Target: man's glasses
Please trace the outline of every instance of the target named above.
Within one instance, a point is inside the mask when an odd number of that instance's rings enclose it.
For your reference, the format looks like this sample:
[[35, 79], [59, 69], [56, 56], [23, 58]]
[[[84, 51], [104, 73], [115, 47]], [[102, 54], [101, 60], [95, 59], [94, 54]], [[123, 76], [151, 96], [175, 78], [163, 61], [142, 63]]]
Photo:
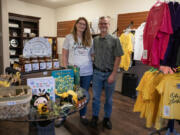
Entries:
[[99, 25], [108, 25], [110, 23], [99, 23]]

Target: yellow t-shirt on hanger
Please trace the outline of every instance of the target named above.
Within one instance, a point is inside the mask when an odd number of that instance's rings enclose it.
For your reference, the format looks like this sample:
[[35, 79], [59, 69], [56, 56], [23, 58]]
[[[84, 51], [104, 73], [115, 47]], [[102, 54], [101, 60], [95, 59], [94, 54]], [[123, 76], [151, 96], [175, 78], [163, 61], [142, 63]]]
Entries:
[[158, 92], [161, 94], [162, 106], [162, 110], [160, 116], [161, 114], [163, 118], [170, 119], [175, 119], [180, 120], [180, 89], [180, 75], [176, 74], [169, 76], [162, 80], [160, 84], [157, 87]]
[[121, 62], [119, 67], [124, 69], [126, 72], [129, 68], [131, 63], [131, 55], [133, 51], [133, 47], [132, 40], [133, 34], [131, 33], [125, 34], [127, 33], [123, 33], [122, 35], [121, 33], [120, 40], [124, 54], [125, 55], [121, 56]]

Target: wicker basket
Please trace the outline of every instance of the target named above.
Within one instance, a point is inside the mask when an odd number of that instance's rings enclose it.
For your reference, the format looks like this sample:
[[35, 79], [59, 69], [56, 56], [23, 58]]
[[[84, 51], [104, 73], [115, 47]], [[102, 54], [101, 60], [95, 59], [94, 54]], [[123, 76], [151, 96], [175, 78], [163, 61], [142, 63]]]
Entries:
[[6, 88], [4, 87], [0, 87], [0, 119], [6, 119], [17, 118], [25, 116], [29, 114], [30, 110], [30, 103], [32, 96], [32, 90], [27, 86], [14, 86]]

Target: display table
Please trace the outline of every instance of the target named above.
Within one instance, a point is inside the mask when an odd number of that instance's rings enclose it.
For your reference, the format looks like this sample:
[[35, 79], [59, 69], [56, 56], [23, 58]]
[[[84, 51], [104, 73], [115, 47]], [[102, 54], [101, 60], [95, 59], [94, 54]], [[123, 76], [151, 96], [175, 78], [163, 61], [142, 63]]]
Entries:
[[46, 77], [51, 76], [52, 71], [62, 70], [64, 68], [59, 68], [61, 69], [52, 70], [48, 70], [34, 71], [29, 73], [21, 72], [21, 76], [22, 84], [27, 84], [27, 79], [31, 78], [35, 78]]
[[[10, 111], [6, 111], [9, 112], [13, 112], [15, 113], [10, 114], [5, 112], [8, 116], [4, 115], [0, 118], [4, 121], [16, 122], [21, 123], [25, 122], [29, 123], [29, 135], [55, 135], [54, 121], [58, 119], [59, 120], [63, 120], [67, 118], [68, 116], [73, 114], [77, 112], [83, 108], [86, 104], [86, 96], [84, 92], [84, 89], [80, 88], [77, 84], [71, 88], [67, 87], [68, 88], [64, 89], [63, 86], [68, 86], [74, 83], [75, 82], [62, 83], [70, 80], [65, 76], [62, 76], [58, 74], [58, 78], [60, 76], [68, 79], [64, 81], [62, 78], [61, 82], [59, 81], [62, 86], [63, 83], [62, 89], [66, 92], [61, 93], [61, 92], [58, 93], [56, 89], [60, 88], [59, 87], [55, 89], [55, 81], [52, 74], [58, 72], [59, 74], [58, 70], [62, 71], [62, 67], [61, 69], [53, 70], [46, 70], [34, 72], [26, 73], [21, 72], [21, 84], [27, 86], [28, 91], [29, 92], [25, 92], [24, 88], [21, 88], [20, 92], [18, 88], [12, 98], [11, 94], [15, 92], [14, 91], [12, 92], [9, 90], [9, 95], [6, 94], [2, 97], [5, 99], [7, 95], [8, 97], [10, 94], [9, 100], [5, 100], [6, 102], [7, 106], [2, 106], [6, 108], [8, 105]], [[31, 100], [32, 101], [26, 101], [25, 105], [28, 107], [24, 108], [24, 105], [21, 103], [17, 104], [17, 103], [23, 95], [24, 94], [25, 94], [29, 93], [29, 97], [30, 99], [32, 94], [33, 96]], [[12, 109], [12, 106], [16, 106], [17, 105], [21, 105], [22, 111], [17, 111], [19, 108]], [[15, 99], [14, 98], [14, 97], [18, 97], [16, 103], [16, 100], [11, 101], [11, 98]], [[65, 75], [69, 76], [69, 69], [68, 71]], [[24, 114], [21, 112], [25, 110], [26, 110]], [[72, 76], [68, 77], [71, 79], [75, 76], [71, 77]], [[31, 102], [31, 106], [29, 106], [29, 102]], [[34, 129], [36, 129], [36, 133], [34, 133]], [[27, 99], [25, 98], [24, 97], [23, 101]], [[13, 88], [11, 87], [7, 89], [11, 89]], [[19, 114], [15, 112], [16, 111], [20, 113]], [[19, 117], [17, 118], [12, 118], [14, 117]], [[37, 93], [35, 92], [39, 92], [39, 94]], [[72, 69], [71, 72], [73, 72]], [[63, 73], [65, 72], [64, 70]], [[56, 95], [55, 93], [56, 90]]]
[[[59, 120], [63, 120], [67, 118], [69, 116], [77, 112], [83, 108], [86, 104], [85, 104], [78, 108], [68, 106], [63, 108], [59, 113], [59, 115], [55, 114], [58, 112], [54, 112], [57, 110], [51, 111], [47, 114], [49, 115], [40, 115], [33, 109], [35, 108], [31, 108], [30, 114], [28, 116], [20, 118], [14, 119], [7, 119], [4, 121], [19, 122], [28, 122], [29, 124], [29, 135], [55, 135], [55, 133], [54, 120], [59, 119]], [[52, 107], [51, 109], [53, 109]]]

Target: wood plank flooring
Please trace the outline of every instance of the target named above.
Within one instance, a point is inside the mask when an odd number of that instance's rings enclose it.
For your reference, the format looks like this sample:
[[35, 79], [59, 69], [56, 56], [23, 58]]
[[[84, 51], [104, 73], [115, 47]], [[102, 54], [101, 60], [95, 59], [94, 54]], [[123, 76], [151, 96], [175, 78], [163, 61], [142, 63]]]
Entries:
[[[99, 118], [99, 124], [98, 129], [94, 129], [89, 126], [85, 126], [80, 123], [79, 117], [79, 113], [74, 114], [68, 117], [63, 127], [61, 127], [57, 130], [56, 135], [64, 135], [63, 130], [59, 130], [65, 127], [68, 132], [73, 135], [148, 135], [154, 130], [152, 129], [147, 129], [145, 126], [145, 120], [139, 118], [139, 113], [132, 113], [134, 102], [135, 104], [135, 100], [124, 96], [116, 92], [115, 91], [113, 98], [113, 110], [111, 120], [113, 125], [113, 129], [111, 130], [103, 129], [102, 124], [103, 117], [104, 113], [103, 108], [104, 100], [104, 92], [102, 95], [101, 102], [102, 100], [101, 109], [101, 110]], [[12, 122], [0, 121], [0, 135], [28, 135], [29, 130], [28, 127], [28, 123], [14, 123]], [[92, 111], [92, 91], [91, 93], [91, 99], [89, 104], [88, 105], [88, 111], [87, 115], [89, 120], [91, 119]], [[176, 129], [180, 132], [180, 126], [176, 121], [175, 125]], [[164, 131], [161, 135], [165, 135]]]

